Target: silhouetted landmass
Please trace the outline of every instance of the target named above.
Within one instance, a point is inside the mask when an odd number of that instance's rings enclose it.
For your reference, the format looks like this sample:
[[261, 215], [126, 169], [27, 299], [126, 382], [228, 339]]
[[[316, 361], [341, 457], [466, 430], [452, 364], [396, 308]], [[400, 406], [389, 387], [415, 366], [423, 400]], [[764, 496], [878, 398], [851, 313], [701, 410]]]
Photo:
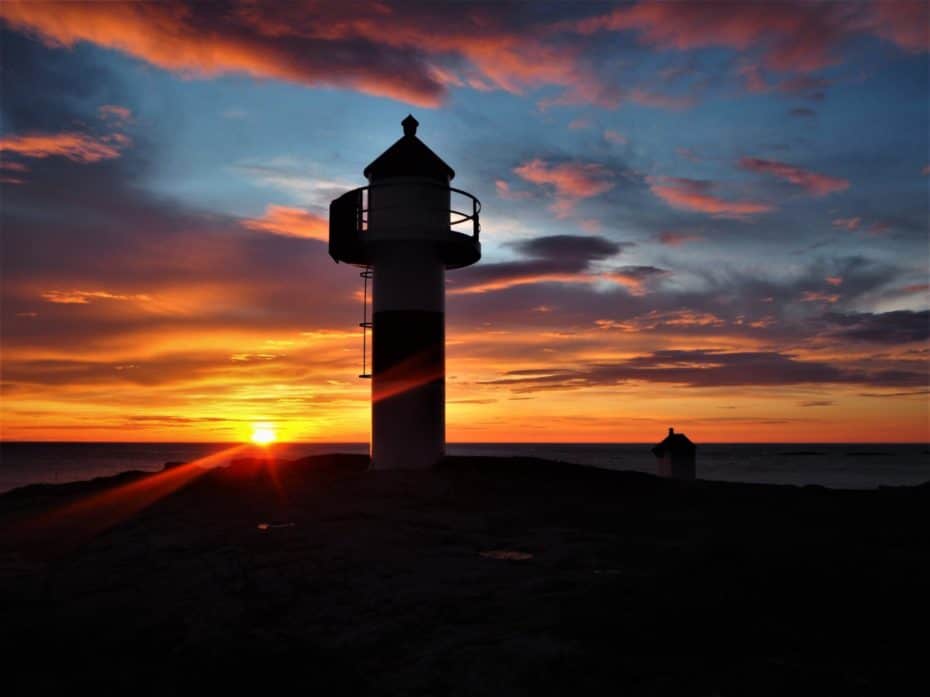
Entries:
[[786, 451], [777, 453], [779, 456], [792, 457], [805, 457], [824, 456], [825, 453], [818, 451], [808, 451], [803, 450], [799, 451]]
[[930, 573], [928, 558], [930, 485], [858, 491], [674, 480], [533, 459], [449, 458], [432, 472], [367, 472], [367, 457], [332, 455], [276, 464], [250, 459], [208, 472], [127, 520], [83, 538], [80, 525], [38, 529], [25, 523], [45, 519], [72, 502], [177, 474], [179, 467], [157, 474], [132, 473], [76, 484], [30, 486], [0, 496], [0, 582], [5, 690], [9, 694], [224, 694], [292, 692], [333, 695], [695, 695], [898, 694], [923, 664], [926, 596]]

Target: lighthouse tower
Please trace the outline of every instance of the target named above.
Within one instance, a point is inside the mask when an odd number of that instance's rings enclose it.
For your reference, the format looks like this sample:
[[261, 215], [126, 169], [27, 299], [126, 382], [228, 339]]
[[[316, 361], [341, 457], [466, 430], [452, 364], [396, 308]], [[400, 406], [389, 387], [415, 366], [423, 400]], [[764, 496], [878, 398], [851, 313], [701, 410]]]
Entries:
[[[373, 469], [412, 469], [432, 467], [445, 453], [445, 302], [444, 291], [445, 271], [472, 265], [480, 259], [479, 222], [480, 202], [472, 195], [449, 186], [455, 172], [416, 136], [418, 122], [409, 114], [402, 122], [404, 135], [363, 170], [370, 185], [345, 193], [330, 204], [329, 252], [333, 260], [361, 267], [365, 287], [363, 317], [363, 378], [371, 378], [371, 456]], [[367, 372], [367, 330], [372, 334], [371, 373]], [[368, 280], [373, 284], [373, 313], [368, 321]]]

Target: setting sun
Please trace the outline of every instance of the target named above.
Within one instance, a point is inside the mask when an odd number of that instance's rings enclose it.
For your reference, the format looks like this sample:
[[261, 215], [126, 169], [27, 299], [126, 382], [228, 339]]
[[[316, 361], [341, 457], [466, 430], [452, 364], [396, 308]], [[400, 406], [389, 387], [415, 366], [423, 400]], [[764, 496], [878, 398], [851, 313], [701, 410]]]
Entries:
[[251, 437], [252, 442], [258, 445], [265, 446], [269, 445], [277, 440], [276, 434], [273, 427], [267, 424], [258, 424], [253, 427], [253, 431]]

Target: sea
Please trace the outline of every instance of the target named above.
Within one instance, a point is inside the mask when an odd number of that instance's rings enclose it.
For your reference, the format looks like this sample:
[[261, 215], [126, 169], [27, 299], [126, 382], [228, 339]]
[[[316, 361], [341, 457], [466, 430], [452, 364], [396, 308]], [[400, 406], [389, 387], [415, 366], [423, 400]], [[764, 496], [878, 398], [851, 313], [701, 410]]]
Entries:
[[[697, 454], [698, 478], [710, 480], [853, 489], [914, 485], [930, 482], [930, 447], [923, 444], [710, 444], [699, 444]], [[0, 447], [0, 492], [38, 483], [64, 483], [114, 475], [129, 470], [160, 471], [167, 462], [187, 462], [218, 453], [210, 465], [223, 466], [232, 458], [268, 455], [268, 450], [260, 447], [212, 443], [127, 443], [1, 442]], [[609, 469], [655, 473], [655, 460], [650, 450], [652, 444], [454, 443], [447, 446], [448, 455], [505, 457], [522, 456], [563, 461]], [[290, 459], [325, 453], [368, 454], [367, 443], [279, 443], [269, 447], [275, 458]]]

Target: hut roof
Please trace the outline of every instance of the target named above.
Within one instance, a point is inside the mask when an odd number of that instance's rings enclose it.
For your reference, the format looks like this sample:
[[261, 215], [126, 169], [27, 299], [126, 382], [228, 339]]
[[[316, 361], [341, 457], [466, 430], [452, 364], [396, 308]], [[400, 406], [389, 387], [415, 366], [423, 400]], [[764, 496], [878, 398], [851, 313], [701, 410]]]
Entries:
[[679, 433], [675, 433], [673, 428], [669, 428], [669, 433], [665, 439], [652, 448], [652, 452], [658, 457], [663, 457], [667, 451], [674, 453], [694, 453], [696, 450], [696, 446], [685, 434]]

